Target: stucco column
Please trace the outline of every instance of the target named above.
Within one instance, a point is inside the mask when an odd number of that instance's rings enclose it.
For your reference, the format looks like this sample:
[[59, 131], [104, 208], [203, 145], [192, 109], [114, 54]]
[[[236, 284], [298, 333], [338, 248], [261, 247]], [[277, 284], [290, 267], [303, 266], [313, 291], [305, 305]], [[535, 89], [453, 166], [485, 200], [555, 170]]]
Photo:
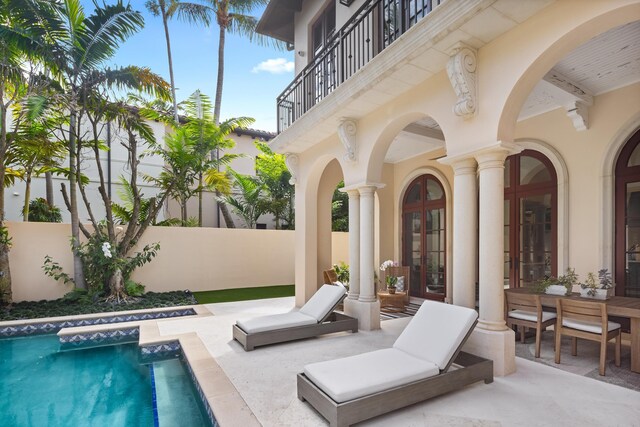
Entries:
[[506, 330], [506, 324], [504, 318], [504, 162], [509, 152], [504, 149], [496, 149], [477, 154], [480, 193], [479, 206], [479, 241], [480, 245], [479, 258], [479, 327], [490, 330]]
[[354, 189], [347, 191], [349, 199], [349, 285], [349, 294], [348, 299], [354, 300], [358, 300], [360, 292], [360, 194], [358, 190]]
[[515, 333], [506, 327], [504, 316], [504, 179], [504, 162], [507, 156], [519, 151], [513, 144], [499, 143], [498, 145], [478, 152], [475, 156], [478, 164], [479, 182], [479, 321], [477, 326], [464, 347], [464, 351], [491, 359], [494, 363], [494, 374], [500, 376], [515, 372]]
[[474, 158], [467, 158], [450, 163], [454, 170], [453, 215], [453, 279], [452, 284], [453, 304], [470, 308], [475, 308], [476, 304], [475, 286], [477, 267], [477, 223], [478, 225], [476, 162]]
[[[358, 319], [359, 329], [366, 330], [380, 329], [380, 306], [375, 294], [374, 271], [374, 201], [375, 190], [378, 186], [369, 184], [354, 185], [346, 190], [349, 194], [350, 260], [350, 294], [344, 305], [346, 314]], [[358, 294], [354, 292], [353, 287], [355, 283]], [[357, 277], [352, 276], [355, 270]]]
[[374, 274], [374, 195], [376, 188], [375, 186], [363, 186], [358, 189], [360, 196], [360, 290], [359, 301], [366, 302], [372, 302], [376, 301]]

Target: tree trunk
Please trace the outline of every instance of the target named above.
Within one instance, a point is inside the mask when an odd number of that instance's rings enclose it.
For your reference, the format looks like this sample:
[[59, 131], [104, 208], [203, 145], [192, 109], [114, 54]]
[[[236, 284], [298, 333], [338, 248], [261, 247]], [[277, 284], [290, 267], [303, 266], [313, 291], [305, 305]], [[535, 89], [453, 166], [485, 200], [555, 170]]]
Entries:
[[23, 220], [24, 222], [28, 222], [29, 212], [30, 192], [31, 188], [31, 173], [28, 173], [26, 179], [25, 193], [24, 197], [23, 216]]
[[198, 194], [198, 226], [202, 228], [203, 220], [203, 175], [201, 171], [199, 174], [199, 186], [200, 190]]
[[128, 298], [124, 285], [124, 280], [123, 275], [121, 269], [117, 268], [109, 279], [109, 295], [106, 300], [110, 302], [120, 303], [126, 301]]
[[[7, 149], [7, 142], [6, 119], [7, 108], [3, 101], [4, 97], [4, 84], [0, 83], [0, 189], [0, 232], [3, 232], [5, 227], [4, 218], [4, 185], [5, 171], [4, 166], [5, 156]], [[0, 303], [10, 304], [12, 300], [11, 278], [9, 262], [9, 245], [5, 242], [1, 242], [2, 234], [0, 234]]]
[[217, 79], [215, 100], [214, 107], [214, 120], [217, 126], [220, 120], [220, 114], [222, 94], [223, 89], [224, 71], [224, 58], [225, 44], [226, 28], [220, 26], [219, 36], [218, 57], [218, 62]]
[[177, 105], [176, 93], [174, 75], [173, 69], [171, 47], [170, 38], [167, 19], [166, 12], [163, 5], [161, 6], [162, 18], [164, 27], [167, 49], [170, 80], [174, 112], [174, 120], [177, 125], [179, 123], [179, 119]]
[[182, 226], [185, 227], [187, 223], [187, 200], [181, 200], [180, 204], [181, 210], [181, 216]]
[[[218, 200], [218, 201], [216, 202], [225, 222], [226, 228], [236, 228], [236, 226], [230, 213], [225, 203]], [[216, 194], [217, 198], [218, 199], [222, 196], [220, 192], [216, 190]]]
[[72, 245], [75, 287], [82, 289], [86, 289], [82, 260], [79, 254], [80, 242], [80, 233], [77, 196], [76, 142], [76, 133], [77, 113], [73, 110], [70, 115], [69, 152], [69, 186], [71, 224], [72, 238]]
[[54, 206], [54, 199], [53, 184], [52, 173], [50, 172], [45, 172], [46, 188], [46, 199], [48, 204], [52, 207]]

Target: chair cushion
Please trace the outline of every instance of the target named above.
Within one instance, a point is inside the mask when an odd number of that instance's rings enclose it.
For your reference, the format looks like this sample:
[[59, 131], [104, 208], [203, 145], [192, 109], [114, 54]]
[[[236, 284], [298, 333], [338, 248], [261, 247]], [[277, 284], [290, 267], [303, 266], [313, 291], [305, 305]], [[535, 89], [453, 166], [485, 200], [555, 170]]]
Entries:
[[[602, 328], [600, 323], [584, 321], [573, 319], [568, 319], [564, 318], [562, 322], [564, 327], [590, 332], [598, 334], [602, 334]], [[620, 328], [622, 325], [612, 321], [608, 321], [608, 331], [612, 331]]]
[[[532, 312], [528, 312], [523, 310], [513, 310], [508, 313], [508, 316], [517, 319], [525, 320], [535, 322], [537, 321], [537, 314]], [[556, 313], [542, 311], [542, 322], [552, 319], [557, 318]]]
[[396, 387], [439, 374], [439, 368], [435, 364], [413, 357], [400, 350], [389, 348], [344, 358], [309, 364], [304, 367], [304, 373], [312, 382], [338, 403], [344, 402]]
[[441, 369], [445, 368], [478, 317], [477, 312], [473, 309], [432, 301], [425, 301], [393, 345], [393, 347], [423, 360], [434, 363]]
[[342, 285], [327, 285], [325, 284], [314, 294], [300, 310], [300, 312], [316, 319], [317, 322], [321, 321], [340, 300], [346, 293], [346, 288]]
[[404, 276], [399, 276], [397, 277], [396, 290], [400, 292], [401, 292], [405, 291]]
[[238, 320], [236, 323], [239, 327], [247, 333], [254, 333], [306, 325], [313, 325], [317, 324], [317, 320], [313, 317], [302, 313], [298, 312], [292, 312], [258, 317], [246, 320]]

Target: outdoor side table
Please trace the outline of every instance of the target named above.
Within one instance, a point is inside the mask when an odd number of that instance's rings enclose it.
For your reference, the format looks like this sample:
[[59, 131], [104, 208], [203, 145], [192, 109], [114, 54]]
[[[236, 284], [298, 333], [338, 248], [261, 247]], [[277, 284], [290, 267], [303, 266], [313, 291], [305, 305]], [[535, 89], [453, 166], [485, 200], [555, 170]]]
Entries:
[[381, 291], [376, 293], [380, 302], [380, 307], [381, 311], [394, 312], [400, 312], [404, 311], [405, 307], [406, 292], [397, 292], [394, 294], [390, 294], [385, 291]]

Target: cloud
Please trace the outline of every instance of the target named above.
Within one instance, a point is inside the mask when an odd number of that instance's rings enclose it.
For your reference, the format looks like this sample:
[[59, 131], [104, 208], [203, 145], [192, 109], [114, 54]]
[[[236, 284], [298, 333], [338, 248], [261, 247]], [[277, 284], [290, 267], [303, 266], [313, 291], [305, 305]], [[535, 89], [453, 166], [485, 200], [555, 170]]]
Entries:
[[293, 72], [294, 68], [294, 64], [292, 61], [288, 61], [284, 58], [276, 58], [274, 59], [269, 59], [258, 64], [252, 70], [253, 73], [266, 72], [273, 74], [280, 74], [289, 72]]

